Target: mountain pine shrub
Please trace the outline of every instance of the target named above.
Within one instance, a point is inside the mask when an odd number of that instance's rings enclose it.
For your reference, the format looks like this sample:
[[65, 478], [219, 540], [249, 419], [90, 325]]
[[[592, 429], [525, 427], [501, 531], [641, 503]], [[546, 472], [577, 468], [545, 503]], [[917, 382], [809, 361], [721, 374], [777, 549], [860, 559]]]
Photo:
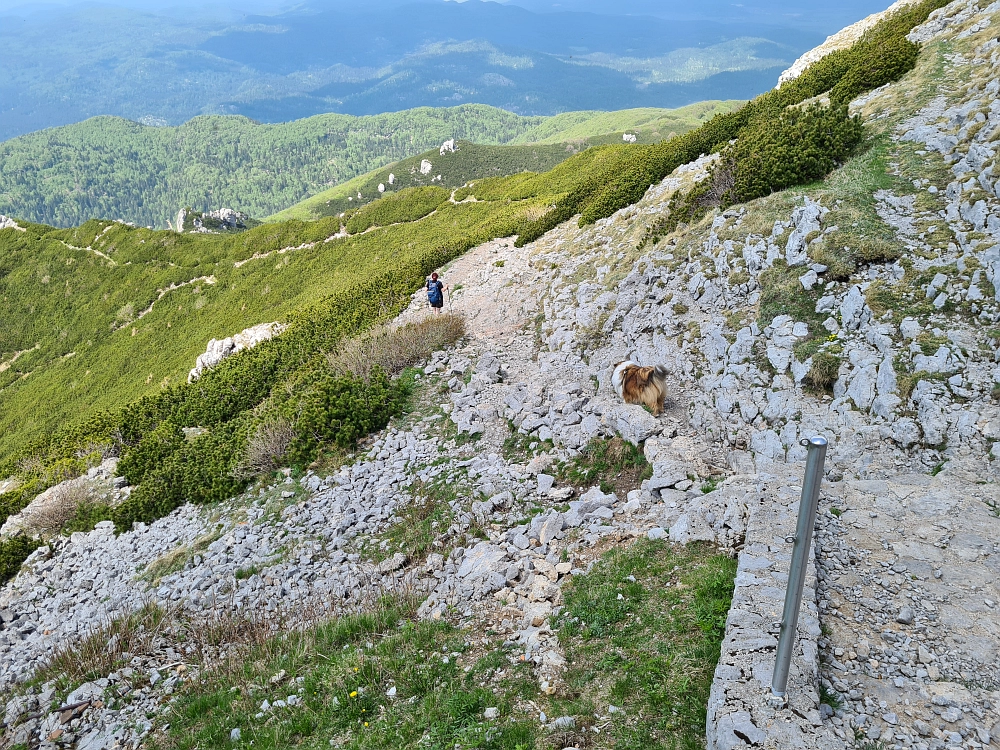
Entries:
[[0, 540], [0, 585], [4, 584], [16, 575], [27, 558], [33, 551], [42, 545], [42, 541], [32, 539], [22, 536], [16, 536], [5, 540]]
[[814, 104], [804, 109], [790, 108], [776, 118], [758, 118], [747, 126], [739, 139], [722, 150], [719, 160], [711, 169], [708, 178], [687, 193], [675, 195], [670, 204], [668, 214], [653, 230], [652, 236], [658, 237], [675, 229], [680, 222], [695, 222], [714, 207], [725, 208], [736, 203], [746, 202], [795, 185], [822, 178], [846, 160], [861, 140], [863, 131], [860, 118], [848, 116], [846, 105], [828, 106]]
[[450, 191], [440, 187], [431, 186], [404, 189], [396, 193], [390, 194], [355, 211], [347, 221], [346, 227], [348, 234], [357, 234], [375, 226], [387, 226], [392, 224], [415, 221], [429, 214], [450, 198]]
[[[800, 129], [824, 124], [837, 132], [828, 138], [830, 152], [813, 152], [811, 156], [799, 162], [791, 171], [769, 164], [770, 176], [780, 180], [764, 191], [766, 177], [746, 179], [749, 194], [761, 195], [801, 182], [779, 182], [797, 175], [807, 182], [827, 173], [816, 174], [818, 165], [835, 165], [840, 148], [853, 140], [852, 130], [858, 127], [847, 123], [846, 105], [858, 96], [901, 77], [915, 66], [919, 47], [905, 38], [908, 33], [937, 9], [946, 5], [949, 0], [924, 0], [892, 13], [869, 30], [849, 49], [836, 51], [809, 66], [799, 77], [753, 99], [738, 111], [717, 115], [696, 130], [652, 146], [612, 146], [599, 168], [590, 171], [588, 179], [557, 201], [548, 213], [527, 225], [517, 241], [519, 246], [533, 241], [563, 221], [579, 213], [581, 226], [594, 222], [638, 201], [650, 186], [701, 155], [721, 152], [734, 140], [747, 139], [779, 151], [784, 131], [785, 149], [794, 146], [789, 137], [796, 128], [786, 118], [786, 109], [829, 92], [830, 115], [822, 117], [816, 113], [799, 121]], [[786, 125], [774, 129], [769, 124], [781, 119]], [[830, 118], [840, 116], [842, 122], [832, 122]]]

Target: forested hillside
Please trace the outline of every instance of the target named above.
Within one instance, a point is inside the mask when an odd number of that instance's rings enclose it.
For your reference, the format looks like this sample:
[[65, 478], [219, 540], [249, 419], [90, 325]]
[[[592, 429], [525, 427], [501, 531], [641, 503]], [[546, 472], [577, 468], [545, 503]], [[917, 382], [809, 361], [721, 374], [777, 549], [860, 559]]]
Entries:
[[94, 218], [122, 219], [143, 226], [163, 227], [182, 206], [205, 211], [229, 206], [255, 217], [267, 216], [328, 187], [457, 137], [487, 144], [506, 143], [542, 121], [482, 105], [467, 105], [440, 109], [427, 108], [363, 117], [330, 114], [277, 125], [259, 124], [242, 117], [220, 116], [198, 117], [179, 127], [150, 127], [116, 117], [98, 117], [73, 125], [45, 130], [0, 143], [0, 213], [57, 226], [73, 226]]
[[[180, 208], [189, 207], [202, 212], [229, 206], [257, 218], [271, 215], [316, 194], [395, 161], [438, 147], [447, 139], [460, 139], [487, 145], [531, 142], [544, 138], [549, 145], [565, 140], [620, 141], [623, 130], [632, 129], [649, 142], [661, 136], [648, 123], [661, 123], [662, 137], [689, 130], [717, 111], [730, 111], [737, 102], [707, 102], [677, 110], [651, 109], [614, 113], [590, 112], [569, 113], [555, 118], [523, 117], [482, 104], [440, 109], [426, 108], [372, 116], [320, 115], [290, 123], [263, 125], [241, 117], [218, 116], [200, 117], [178, 127], [152, 127], [115, 117], [98, 117], [73, 125], [41, 131], [0, 143], [0, 213], [57, 226], [73, 226], [94, 218], [116, 218], [143, 226], [164, 228]], [[477, 158], [452, 172], [459, 185], [467, 179], [526, 170], [543, 171], [556, 163], [559, 149], [550, 147], [543, 158], [540, 151], [477, 151]], [[364, 193], [374, 176], [353, 189]]]

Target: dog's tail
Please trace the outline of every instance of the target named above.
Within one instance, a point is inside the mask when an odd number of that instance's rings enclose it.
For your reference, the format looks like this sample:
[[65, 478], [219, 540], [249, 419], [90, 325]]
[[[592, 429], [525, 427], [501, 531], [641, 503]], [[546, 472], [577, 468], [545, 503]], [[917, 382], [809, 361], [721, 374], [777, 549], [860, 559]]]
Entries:
[[668, 374], [668, 369], [663, 365], [662, 364], [654, 366], [654, 375], [657, 379], [661, 380], [665, 380]]

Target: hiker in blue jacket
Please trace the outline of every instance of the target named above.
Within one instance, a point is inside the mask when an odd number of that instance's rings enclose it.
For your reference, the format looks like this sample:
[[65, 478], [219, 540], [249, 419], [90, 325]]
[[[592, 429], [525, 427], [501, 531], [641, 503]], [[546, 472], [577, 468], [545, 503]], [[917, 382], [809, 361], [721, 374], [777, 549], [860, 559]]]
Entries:
[[435, 271], [427, 282], [427, 288], [428, 300], [431, 308], [438, 314], [442, 312], [444, 301], [444, 292], [449, 288], [439, 280], [438, 274]]

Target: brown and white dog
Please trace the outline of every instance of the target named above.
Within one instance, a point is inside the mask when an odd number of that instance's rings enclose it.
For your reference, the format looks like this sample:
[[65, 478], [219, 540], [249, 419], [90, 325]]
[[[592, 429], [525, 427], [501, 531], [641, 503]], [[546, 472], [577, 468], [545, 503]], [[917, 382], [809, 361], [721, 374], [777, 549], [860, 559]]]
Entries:
[[613, 386], [619, 395], [626, 403], [646, 405], [656, 417], [662, 413], [666, 392], [666, 377], [669, 371], [662, 365], [643, 367], [628, 359], [615, 365], [612, 380]]

